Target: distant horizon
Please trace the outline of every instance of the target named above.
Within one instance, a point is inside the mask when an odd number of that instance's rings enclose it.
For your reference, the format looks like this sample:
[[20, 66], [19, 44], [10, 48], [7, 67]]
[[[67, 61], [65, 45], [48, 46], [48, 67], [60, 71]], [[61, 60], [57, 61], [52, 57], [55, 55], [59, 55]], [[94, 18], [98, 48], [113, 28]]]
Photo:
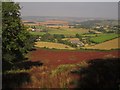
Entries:
[[21, 16], [21, 18], [26, 17], [42, 17], [46, 18], [44, 17], [53, 18], [75, 18], [88, 19], [95, 19], [98, 20], [96, 19], [100, 20], [98, 19], [109, 20], [118, 20], [118, 18], [107, 18], [95, 17], [81, 17], [69, 16]]

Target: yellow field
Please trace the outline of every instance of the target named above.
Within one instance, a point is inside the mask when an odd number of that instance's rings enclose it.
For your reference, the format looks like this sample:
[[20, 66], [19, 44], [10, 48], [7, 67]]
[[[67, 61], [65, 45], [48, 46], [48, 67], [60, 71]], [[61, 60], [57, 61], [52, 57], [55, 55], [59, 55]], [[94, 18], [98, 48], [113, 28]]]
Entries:
[[109, 41], [103, 42], [105, 43], [98, 44], [94, 46], [88, 47], [84, 47], [87, 49], [98, 49], [105, 50], [116, 49], [120, 48], [119, 44], [118, 46], [118, 41], [120, 41], [120, 37]]
[[52, 48], [59, 49], [67, 49], [74, 50], [76, 48], [73, 48], [67, 45], [58, 43], [46, 42], [38, 42], [34, 43], [37, 44], [34, 46], [42, 48], [44, 47], [52, 49]]

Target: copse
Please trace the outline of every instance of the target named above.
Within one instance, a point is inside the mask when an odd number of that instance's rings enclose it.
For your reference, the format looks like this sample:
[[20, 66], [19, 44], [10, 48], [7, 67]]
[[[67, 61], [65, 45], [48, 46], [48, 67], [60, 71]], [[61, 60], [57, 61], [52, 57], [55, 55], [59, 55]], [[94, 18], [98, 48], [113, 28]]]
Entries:
[[28, 32], [24, 26], [21, 21], [20, 14], [21, 16], [20, 12], [20, 8], [21, 9], [18, 3], [12, 2], [3, 2], [2, 5], [2, 61], [3, 71], [5, 71], [12, 68], [15, 64], [17, 62], [19, 62], [23, 60], [24, 59], [24, 55], [33, 47], [33, 44], [34, 40], [33, 39], [31, 40], [32, 37]]

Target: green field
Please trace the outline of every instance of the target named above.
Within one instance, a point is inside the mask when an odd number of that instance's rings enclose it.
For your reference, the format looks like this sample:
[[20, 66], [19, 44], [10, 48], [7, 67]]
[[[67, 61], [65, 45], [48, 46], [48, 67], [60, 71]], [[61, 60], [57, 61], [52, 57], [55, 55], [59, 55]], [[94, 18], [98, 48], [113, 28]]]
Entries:
[[29, 32], [33, 35], [44, 35], [46, 33], [44, 32]]
[[94, 42], [95, 43], [101, 43], [118, 37], [120, 36], [117, 34], [101, 34], [95, 37], [91, 38], [90, 37], [90, 41]]
[[86, 29], [82, 29], [68, 28], [62, 28], [58, 29], [52, 29], [48, 32], [51, 34], [64, 34], [66, 36], [75, 36], [77, 33], [80, 34], [88, 33], [88, 30]]
[[88, 33], [89, 30], [87, 29], [82, 29], [68, 28], [61, 28], [57, 29], [53, 28], [50, 28], [46, 31], [48, 32], [30, 32], [31, 34], [36, 35], [42, 35], [46, 33], [55, 34], [62, 34], [66, 36], [75, 36], [77, 34], [81, 34]]

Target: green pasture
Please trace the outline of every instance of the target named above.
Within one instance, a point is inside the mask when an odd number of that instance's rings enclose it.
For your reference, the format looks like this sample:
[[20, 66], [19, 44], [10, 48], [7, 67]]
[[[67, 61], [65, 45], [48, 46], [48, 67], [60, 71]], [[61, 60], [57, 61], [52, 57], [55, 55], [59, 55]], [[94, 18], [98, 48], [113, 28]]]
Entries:
[[109, 34], [102, 34], [98, 35], [95, 37], [90, 38], [90, 42], [91, 41], [95, 43], [101, 43], [118, 37], [120, 36], [117, 34], [111, 33]]

